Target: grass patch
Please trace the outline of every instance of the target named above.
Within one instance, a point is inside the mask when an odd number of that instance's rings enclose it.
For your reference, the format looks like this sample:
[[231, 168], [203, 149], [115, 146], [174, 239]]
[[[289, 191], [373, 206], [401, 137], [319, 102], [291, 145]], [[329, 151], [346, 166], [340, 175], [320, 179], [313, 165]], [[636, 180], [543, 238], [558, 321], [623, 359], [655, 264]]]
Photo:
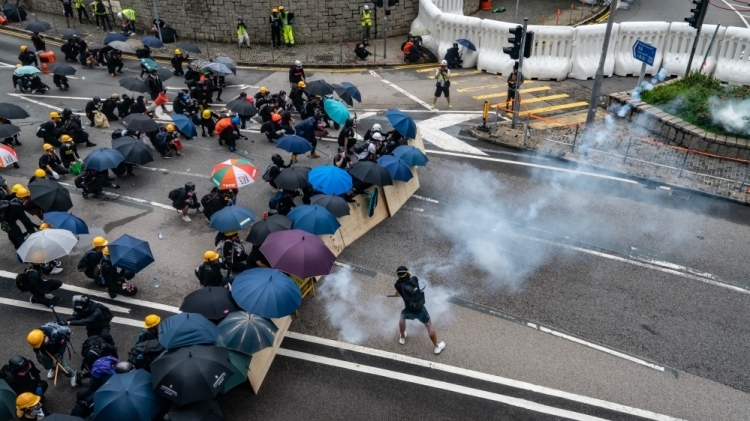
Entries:
[[718, 80], [706, 75], [694, 73], [686, 77], [669, 84], [657, 85], [653, 90], [642, 92], [641, 97], [642, 101], [650, 104], [664, 111], [680, 118], [708, 132], [723, 135], [728, 135], [746, 138], [750, 137], [727, 131], [721, 124], [714, 124], [714, 119], [711, 112], [711, 104], [720, 104], [725, 101], [732, 100], [750, 100], [750, 87], [722, 86]]

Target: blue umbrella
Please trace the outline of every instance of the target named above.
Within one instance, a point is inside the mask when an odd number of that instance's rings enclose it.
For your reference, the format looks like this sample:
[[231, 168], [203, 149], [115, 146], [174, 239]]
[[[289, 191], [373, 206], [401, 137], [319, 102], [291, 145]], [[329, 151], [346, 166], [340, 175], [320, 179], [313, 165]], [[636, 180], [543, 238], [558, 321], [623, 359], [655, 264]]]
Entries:
[[109, 44], [110, 42], [119, 41], [123, 42], [127, 41], [128, 38], [124, 35], [119, 33], [114, 33], [116, 34], [109, 34], [104, 40], [104, 44]]
[[315, 235], [321, 235], [334, 234], [341, 225], [338, 221], [324, 206], [312, 205], [298, 205], [287, 215], [293, 222], [292, 229], [297, 229], [309, 232]]
[[217, 345], [224, 347], [228, 349], [250, 355], [272, 345], [275, 339], [275, 334], [278, 329], [273, 323], [268, 320], [252, 314], [242, 311], [230, 313], [218, 324], [219, 334]]
[[324, 101], [324, 107], [325, 111], [330, 118], [337, 123], [343, 125], [350, 116], [349, 111], [344, 103], [334, 99], [328, 99]]
[[359, 102], [361, 102], [361, 94], [357, 87], [351, 83], [347, 82], [342, 82], [341, 85], [345, 88], [352, 98], [358, 101]]
[[472, 51], [476, 51], [476, 48], [474, 44], [470, 41], [466, 39], [457, 39], [456, 42], [457, 43], [460, 45], [461, 45]]
[[239, 306], [248, 312], [266, 318], [280, 318], [291, 314], [299, 308], [302, 298], [300, 290], [296, 283], [288, 276], [278, 270], [266, 268], [253, 268], [242, 272], [235, 279], [232, 285], [232, 295]]
[[125, 159], [121, 152], [108, 148], [100, 148], [95, 150], [83, 159], [83, 167], [89, 170], [99, 171], [103, 171], [117, 167]]
[[233, 368], [231, 376], [224, 382], [222, 393], [226, 393], [230, 390], [246, 381], [248, 374], [250, 362], [252, 357], [250, 355], [240, 352], [229, 350], [229, 359]]
[[423, 153], [421, 149], [408, 145], [401, 145], [396, 148], [391, 154], [401, 159], [409, 166], [425, 166], [429, 160], [427, 156]]
[[146, 68], [149, 72], [154, 69], [159, 69], [160, 67], [153, 59], [143, 58], [141, 58], [140, 61], [142, 66], [146, 67]]
[[312, 169], [308, 175], [308, 180], [314, 189], [323, 193], [333, 195], [339, 195], [347, 192], [351, 189], [353, 184], [351, 176], [344, 170], [334, 166], [329, 165], [327, 166], [322, 166]]
[[152, 392], [152, 377], [150, 373], [142, 369], [122, 374], [115, 374], [102, 386], [94, 394], [94, 420], [120, 421], [150, 421], [161, 411], [161, 400]]
[[230, 75], [234, 73], [232, 71], [225, 63], [211, 62], [205, 65], [200, 69], [205, 70], [210, 70], [214, 72], [226, 74], [224, 75]]
[[46, 212], [44, 215], [44, 222], [46, 222], [55, 228], [69, 231], [75, 235], [89, 234], [89, 230], [85, 222], [76, 216], [65, 212]]
[[415, 138], [416, 134], [416, 125], [410, 117], [404, 113], [398, 110], [393, 109], [389, 109], [386, 114], [386, 116], [393, 127], [406, 138]]
[[170, 317], [161, 321], [158, 328], [158, 339], [159, 343], [169, 350], [176, 348], [192, 345], [205, 344], [214, 344], [218, 338], [219, 334], [219, 329], [203, 315], [196, 313], [181, 313]]
[[161, 40], [153, 36], [147, 36], [143, 38], [142, 37], [141, 42], [142, 44], [152, 48], [160, 48], [164, 46], [164, 45]]
[[378, 164], [385, 168], [391, 175], [392, 179], [395, 180], [406, 182], [413, 178], [413, 175], [408, 165], [404, 161], [397, 157], [389, 155], [384, 155], [377, 160]]
[[29, 75], [39, 73], [41, 72], [41, 70], [34, 66], [23, 66], [16, 68], [13, 73], [16, 75]]
[[149, 265], [151, 263], [155, 261], [148, 242], [135, 238], [126, 234], [124, 234], [114, 241], [108, 244], [108, 248], [110, 253], [110, 258], [113, 266], [124, 269], [134, 273], [137, 273]]
[[255, 213], [250, 209], [239, 206], [227, 206], [210, 216], [210, 228], [214, 229], [220, 232], [238, 231], [245, 228], [255, 220]]
[[190, 137], [197, 137], [197, 129], [194, 123], [186, 116], [182, 114], [172, 114], [171, 117], [179, 131], [185, 134]]
[[303, 154], [307, 152], [312, 150], [311, 144], [305, 139], [299, 136], [293, 135], [287, 135], [280, 138], [276, 141], [276, 146], [281, 149], [295, 154]]

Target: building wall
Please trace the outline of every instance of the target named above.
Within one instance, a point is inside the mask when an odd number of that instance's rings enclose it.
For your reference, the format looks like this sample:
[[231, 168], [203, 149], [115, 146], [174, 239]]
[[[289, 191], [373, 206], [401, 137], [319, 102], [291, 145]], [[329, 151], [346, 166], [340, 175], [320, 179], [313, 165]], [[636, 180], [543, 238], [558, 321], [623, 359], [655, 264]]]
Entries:
[[472, 15], [479, 10], [479, 6], [480, 0], [464, 0], [463, 7], [463, 11], [464, 15], [468, 16]]

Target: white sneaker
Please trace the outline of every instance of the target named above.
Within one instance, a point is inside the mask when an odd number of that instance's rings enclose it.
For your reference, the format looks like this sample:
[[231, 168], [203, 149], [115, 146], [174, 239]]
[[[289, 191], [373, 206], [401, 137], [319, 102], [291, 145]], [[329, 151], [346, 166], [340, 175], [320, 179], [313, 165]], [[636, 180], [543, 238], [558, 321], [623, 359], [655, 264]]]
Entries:
[[445, 347], [446, 346], [444, 342], [440, 342], [437, 347], [434, 348], [434, 354], [439, 355]]
[[47, 379], [53, 379], [55, 374], [55, 370], [54, 369], [50, 369], [47, 374]]
[[399, 338], [399, 344], [404, 345], [406, 340], [407, 334], [406, 330], [405, 332], [404, 330], [404, 336]]
[[56, 267], [60, 267], [62, 266], [62, 262], [58, 260], [54, 260], [54, 263]]
[[59, 267], [56, 267], [52, 269], [50, 273], [52, 275], [58, 274], [62, 272], [63, 272], [63, 268]]
[[191, 222], [191, 218], [188, 216], [186, 215], [182, 217], [183, 221], [187, 222]]
[[77, 387], [77, 376], [74, 374], [70, 379], [70, 383], [72, 387]]

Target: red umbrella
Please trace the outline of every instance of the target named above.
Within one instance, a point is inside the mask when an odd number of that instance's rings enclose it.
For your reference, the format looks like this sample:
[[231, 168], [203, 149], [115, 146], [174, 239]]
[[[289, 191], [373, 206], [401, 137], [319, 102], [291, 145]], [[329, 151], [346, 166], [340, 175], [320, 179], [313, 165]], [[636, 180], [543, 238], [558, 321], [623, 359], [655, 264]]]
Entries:
[[5, 145], [0, 145], [0, 167], [4, 168], [18, 162], [18, 158], [17, 154], [15, 150], [9, 146]]

